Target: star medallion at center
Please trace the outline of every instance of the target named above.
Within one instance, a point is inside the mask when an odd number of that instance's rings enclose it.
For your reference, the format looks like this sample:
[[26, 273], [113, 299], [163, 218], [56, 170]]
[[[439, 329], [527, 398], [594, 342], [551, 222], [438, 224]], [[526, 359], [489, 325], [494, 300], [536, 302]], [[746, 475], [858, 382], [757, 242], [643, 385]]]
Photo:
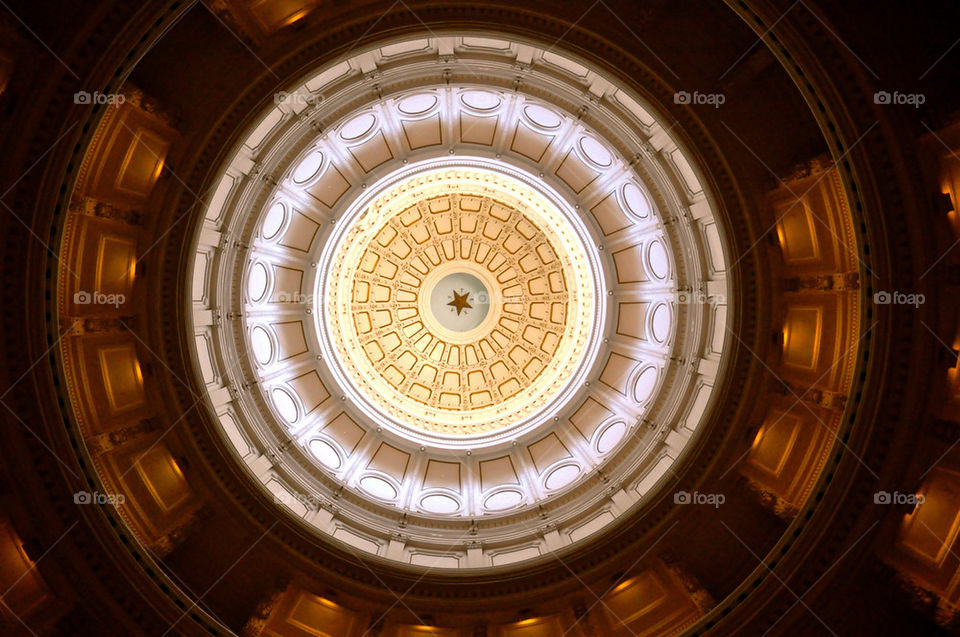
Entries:
[[471, 309], [472, 307], [468, 301], [469, 292], [458, 293], [454, 290], [453, 295], [454, 299], [446, 304], [456, 309], [458, 316], [467, 309]]

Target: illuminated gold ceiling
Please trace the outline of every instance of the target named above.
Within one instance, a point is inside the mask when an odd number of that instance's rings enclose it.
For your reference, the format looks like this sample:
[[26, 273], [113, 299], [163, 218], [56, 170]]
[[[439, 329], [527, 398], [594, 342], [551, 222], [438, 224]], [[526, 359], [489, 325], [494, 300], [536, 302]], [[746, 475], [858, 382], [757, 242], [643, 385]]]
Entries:
[[488, 433], [518, 422], [547, 403], [564, 386], [582, 358], [590, 331], [595, 297], [584, 249], [561, 212], [541, 195], [516, 180], [484, 169], [441, 170], [407, 179], [373, 202], [340, 238], [327, 281], [329, 331], [337, 352], [355, 385], [384, 412], [415, 427], [436, 434], [457, 436]]

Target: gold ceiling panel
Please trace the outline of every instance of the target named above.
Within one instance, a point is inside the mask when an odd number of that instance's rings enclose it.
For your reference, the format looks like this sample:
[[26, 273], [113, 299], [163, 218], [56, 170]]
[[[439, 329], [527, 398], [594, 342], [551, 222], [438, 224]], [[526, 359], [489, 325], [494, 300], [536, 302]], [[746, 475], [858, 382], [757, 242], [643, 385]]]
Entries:
[[[519, 211], [511, 210], [488, 197], [466, 197], [456, 192], [421, 203], [391, 219], [365, 254], [364, 261], [379, 264], [373, 273], [359, 272], [358, 280], [389, 287], [398, 293], [386, 304], [376, 302], [365, 295], [355, 294], [352, 309], [362, 346], [379, 374], [390, 368], [399, 369], [398, 390], [434, 407], [464, 411], [506, 400], [533, 382], [555, 353], [562, 337], [569, 296], [555, 252], [542, 232], [534, 229], [528, 240], [520, 233], [533, 225]], [[423, 286], [435, 268], [476, 270], [478, 265], [486, 269], [497, 287], [491, 294], [496, 320], [471, 342], [459, 343], [422, 313], [419, 301], [426, 292]], [[488, 214], [496, 220], [479, 223], [463, 209], [463, 202], [470, 208], [479, 201], [481, 218]], [[537, 317], [529, 308], [534, 304], [562, 308], [553, 316]], [[401, 221], [415, 211], [418, 220], [405, 228]], [[547, 285], [550, 279], [557, 282], [556, 292]], [[549, 256], [546, 264], [536, 249]], [[416, 252], [409, 246], [418, 243]]]
[[517, 421], [547, 400], [569, 374], [584, 349], [593, 295], [582, 250], [561, 222], [559, 210], [547, 217], [542, 211], [553, 207], [541, 196], [506, 177], [488, 171], [458, 171], [440, 176], [415, 176], [374, 202], [353, 222], [355, 230], [343, 236], [330, 280], [331, 299], [337, 299], [330, 330], [342, 360], [368, 396], [379, 397], [383, 408], [432, 433], [456, 435], [485, 434]]

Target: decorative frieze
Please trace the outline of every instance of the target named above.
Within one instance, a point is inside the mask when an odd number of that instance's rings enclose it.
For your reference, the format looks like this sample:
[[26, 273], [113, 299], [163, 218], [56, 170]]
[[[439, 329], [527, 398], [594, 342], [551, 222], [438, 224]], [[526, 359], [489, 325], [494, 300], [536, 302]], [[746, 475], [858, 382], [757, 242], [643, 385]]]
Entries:
[[784, 290], [790, 292], [816, 291], [823, 292], [839, 292], [850, 291], [859, 289], [859, 272], [842, 272], [809, 277], [792, 277], [783, 279]]
[[678, 558], [672, 553], [668, 551], [663, 551], [657, 555], [667, 569], [674, 575], [688, 593], [695, 604], [704, 613], [706, 613], [717, 604], [710, 594], [701, 584], [697, 578], [683, 567]]
[[270, 620], [273, 613], [279, 605], [283, 598], [285, 593], [285, 587], [276, 590], [269, 595], [266, 599], [259, 603], [240, 633], [240, 637], [258, 637], [263, 634]]
[[756, 482], [744, 476], [740, 476], [737, 481], [737, 486], [752, 496], [766, 509], [784, 521], [790, 521], [795, 518], [798, 513], [798, 508], [775, 493], [765, 488]]
[[97, 435], [87, 439], [87, 445], [93, 455], [102, 455], [135, 441], [141, 440], [153, 432], [159, 431], [155, 420], [148, 418], [126, 427]]
[[599, 637], [599, 634], [590, 614], [590, 610], [583, 599], [578, 599], [574, 604], [573, 611], [576, 622], [575, 626], [578, 626], [583, 637]]

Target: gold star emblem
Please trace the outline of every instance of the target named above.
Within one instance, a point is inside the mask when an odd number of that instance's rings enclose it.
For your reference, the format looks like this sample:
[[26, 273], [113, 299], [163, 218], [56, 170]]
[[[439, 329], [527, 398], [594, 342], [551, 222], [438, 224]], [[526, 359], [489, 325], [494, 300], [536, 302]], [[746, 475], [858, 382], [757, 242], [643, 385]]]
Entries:
[[473, 308], [468, 301], [469, 292], [465, 292], [459, 295], [456, 291], [453, 292], [454, 299], [446, 304], [455, 308], [459, 316], [464, 310]]

